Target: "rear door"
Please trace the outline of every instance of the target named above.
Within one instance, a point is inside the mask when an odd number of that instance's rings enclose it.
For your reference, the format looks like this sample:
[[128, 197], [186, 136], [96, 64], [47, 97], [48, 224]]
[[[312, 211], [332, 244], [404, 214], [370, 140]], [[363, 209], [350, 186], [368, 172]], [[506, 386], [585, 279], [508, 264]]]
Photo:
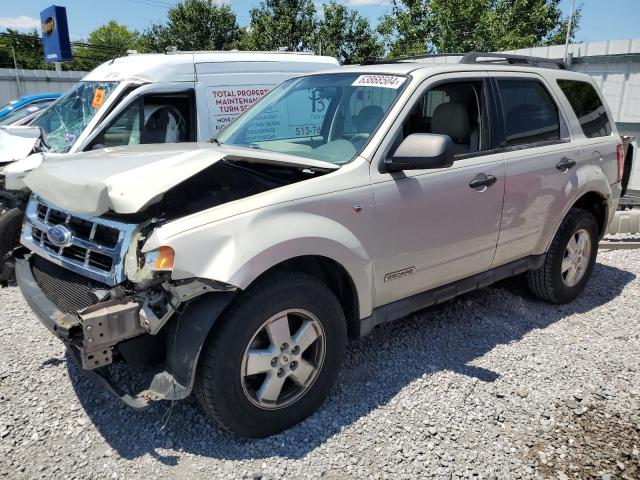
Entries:
[[501, 148], [506, 152], [506, 175], [504, 204], [499, 238], [493, 266], [498, 266], [531, 255], [544, 253], [549, 238], [553, 235], [570, 199], [575, 197], [579, 184], [576, 174], [584, 162], [580, 149], [572, 140], [566, 113], [554, 91], [540, 75], [509, 72], [494, 72], [492, 81], [499, 104], [498, 111], [502, 118], [499, 123]]
[[258, 62], [219, 62], [197, 63], [195, 67], [197, 79], [196, 98], [198, 117], [198, 141], [206, 141], [223, 129], [239, 115], [245, 111], [284, 80], [280, 61]]
[[616, 149], [620, 141], [619, 137], [614, 137], [610, 116], [601, 97], [590, 82], [567, 79], [558, 79], [556, 83], [565, 96], [580, 126], [580, 134], [584, 137], [580, 139], [584, 158], [603, 170], [607, 176], [610, 184], [616, 183], [618, 174], [617, 155]]

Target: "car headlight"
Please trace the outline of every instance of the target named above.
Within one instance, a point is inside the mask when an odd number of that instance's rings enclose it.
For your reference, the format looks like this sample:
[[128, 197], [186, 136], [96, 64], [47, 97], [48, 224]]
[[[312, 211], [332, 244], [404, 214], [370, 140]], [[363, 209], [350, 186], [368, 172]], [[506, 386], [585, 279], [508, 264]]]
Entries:
[[171, 247], [163, 246], [155, 250], [146, 253], [144, 259], [144, 269], [154, 272], [163, 272], [172, 271], [174, 265], [175, 253]]

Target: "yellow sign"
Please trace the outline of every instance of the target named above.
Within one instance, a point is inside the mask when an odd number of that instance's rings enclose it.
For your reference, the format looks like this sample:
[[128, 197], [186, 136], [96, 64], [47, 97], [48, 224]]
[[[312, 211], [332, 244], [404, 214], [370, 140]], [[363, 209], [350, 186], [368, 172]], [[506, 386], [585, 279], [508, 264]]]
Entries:
[[92, 102], [92, 107], [98, 109], [102, 106], [104, 102], [106, 97], [105, 92], [103, 89], [96, 89], [94, 93], [94, 96]]

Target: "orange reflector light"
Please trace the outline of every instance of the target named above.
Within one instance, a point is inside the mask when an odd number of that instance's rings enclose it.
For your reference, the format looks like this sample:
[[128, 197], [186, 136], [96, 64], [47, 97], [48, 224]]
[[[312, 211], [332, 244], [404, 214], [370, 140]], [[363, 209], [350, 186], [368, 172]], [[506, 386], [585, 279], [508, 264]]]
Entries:
[[170, 247], [164, 246], [155, 251], [158, 253], [153, 265], [153, 270], [168, 271], [173, 269], [175, 254], [174, 250]]

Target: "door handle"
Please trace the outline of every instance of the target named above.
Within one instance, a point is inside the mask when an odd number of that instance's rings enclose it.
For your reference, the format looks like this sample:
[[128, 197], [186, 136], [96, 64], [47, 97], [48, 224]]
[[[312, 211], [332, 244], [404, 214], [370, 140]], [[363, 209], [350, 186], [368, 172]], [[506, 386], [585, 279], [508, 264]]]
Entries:
[[472, 188], [478, 189], [483, 188], [483, 190], [491, 186], [497, 182], [497, 178], [492, 175], [486, 175], [481, 173], [477, 175], [474, 179], [470, 181], [469, 186]]
[[566, 172], [570, 169], [574, 167], [576, 164], [576, 162], [565, 157], [566, 158], [562, 158], [556, 165], [556, 168], [561, 171]]

